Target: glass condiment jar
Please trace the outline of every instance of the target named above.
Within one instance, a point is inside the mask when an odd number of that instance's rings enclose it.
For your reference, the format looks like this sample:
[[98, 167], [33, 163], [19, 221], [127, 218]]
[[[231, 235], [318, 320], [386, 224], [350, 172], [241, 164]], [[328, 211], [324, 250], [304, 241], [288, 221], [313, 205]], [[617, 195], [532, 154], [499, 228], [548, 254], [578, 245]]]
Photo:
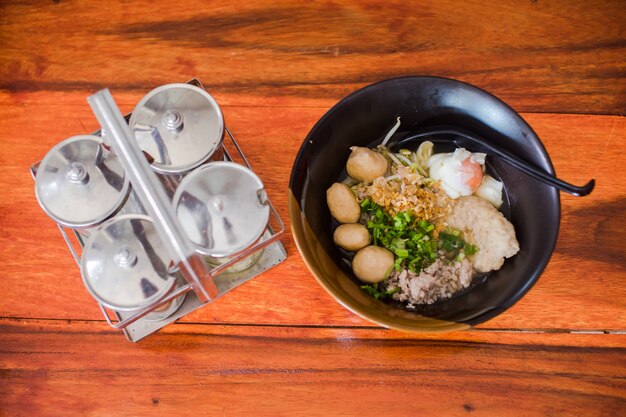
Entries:
[[[138, 214], [126, 214], [107, 221], [92, 233], [83, 250], [81, 258], [81, 271], [84, 283], [91, 295], [101, 304], [118, 312], [136, 312], [156, 304], [182, 283], [180, 279], [170, 273], [171, 262], [166, 249], [160, 240], [150, 216]], [[180, 296], [161, 306], [145, 318], [154, 319], [165, 318], [175, 312], [182, 302], [184, 296]]]
[[[211, 162], [195, 170], [181, 182], [173, 198], [173, 203], [177, 218], [198, 252], [205, 256], [208, 264], [219, 265], [225, 263], [252, 246], [261, 239], [267, 227], [269, 219], [269, 208], [263, 184], [257, 175], [244, 166], [231, 162]], [[262, 256], [262, 251], [259, 250], [228, 268], [232, 272], [241, 271], [251, 267]]]
[[224, 120], [220, 107], [212, 96], [204, 90], [193, 85], [176, 83], [162, 86], [150, 91], [137, 105], [130, 116], [129, 125], [140, 148], [152, 158], [151, 167], [158, 173], [159, 177], [170, 197], [186, 173], [209, 161], [218, 161], [223, 159]]
[[35, 180], [35, 194], [40, 205], [47, 214], [60, 225], [76, 229], [83, 232], [102, 223], [120, 210], [128, 198], [130, 186], [129, 181], [117, 157], [103, 146], [102, 141], [98, 136], [81, 135], [69, 138], [59, 143], [48, 152], [39, 166]]

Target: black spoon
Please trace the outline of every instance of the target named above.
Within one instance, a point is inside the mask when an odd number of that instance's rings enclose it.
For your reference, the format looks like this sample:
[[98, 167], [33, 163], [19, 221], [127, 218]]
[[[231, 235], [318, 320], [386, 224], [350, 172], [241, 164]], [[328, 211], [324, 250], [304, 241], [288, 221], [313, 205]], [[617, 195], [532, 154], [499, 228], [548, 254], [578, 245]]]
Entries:
[[595, 185], [595, 180], [591, 179], [588, 183], [583, 186], [576, 186], [563, 181], [543, 171], [531, 164], [489, 143], [485, 140], [459, 129], [446, 126], [435, 126], [422, 129], [416, 132], [411, 132], [410, 135], [388, 146], [390, 148], [398, 148], [422, 137], [445, 134], [450, 134], [460, 136], [482, 145], [485, 149], [486, 153], [496, 155], [516, 168], [534, 178], [542, 182], [575, 196], [585, 196], [591, 193]]

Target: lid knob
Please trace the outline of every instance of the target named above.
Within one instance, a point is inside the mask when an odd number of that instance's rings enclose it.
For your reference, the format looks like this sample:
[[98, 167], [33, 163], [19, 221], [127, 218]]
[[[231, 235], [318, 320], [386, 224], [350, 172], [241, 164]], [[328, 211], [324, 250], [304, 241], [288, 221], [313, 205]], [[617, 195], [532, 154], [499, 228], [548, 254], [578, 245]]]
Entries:
[[113, 257], [114, 261], [121, 267], [126, 268], [130, 268], [134, 266], [137, 262], [137, 255], [135, 251], [130, 247], [125, 245], [120, 248], [116, 252]]
[[75, 183], [80, 183], [85, 184], [88, 182], [89, 176], [86, 167], [82, 163], [78, 162], [71, 162], [68, 166], [66, 173], [66, 177], [70, 182]]
[[218, 212], [222, 212], [224, 208], [224, 203], [222, 199], [218, 196], [215, 196], [210, 199], [209, 206], [213, 208], [214, 210]]
[[179, 111], [171, 109], [167, 109], [163, 114], [161, 121], [164, 126], [172, 132], [177, 133], [183, 130], [183, 115]]

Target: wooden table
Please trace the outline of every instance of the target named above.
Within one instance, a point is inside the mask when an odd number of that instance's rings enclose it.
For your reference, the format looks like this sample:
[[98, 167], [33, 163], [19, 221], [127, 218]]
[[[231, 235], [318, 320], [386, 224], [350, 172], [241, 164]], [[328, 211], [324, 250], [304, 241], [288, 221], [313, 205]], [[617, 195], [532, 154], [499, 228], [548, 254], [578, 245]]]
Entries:
[[[605, 416], [622, 414], [626, 405], [626, 239], [626, 9], [622, 1], [434, 1], [430, 2], [368, 1], [289, 2], [260, 0], [245, 2], [91, 2], [34, 0], [0, 5], [0, 193], [0, 251], [4, 265], [0, 277], [0, 416], [247, 415], [548, 415]], [[562, 219], [558, 245], [547, 268], [533, 289], [508, 312], [467, 332], [431, 335], [407, 334], [378, 328], [342, 308], [320, 287], [305, 267], [288, 230], [284, 241], [289, 258], [279, 266], [135, 345], [107, 326], [94, 300], [89, 296], [56, 228], [37, 205], [28, 168], [63, 138], [96, 130], [97, 124], [85, 99], [92, 92], [107, 86], [126, 113], [153, 87], [198, 76], [221, 104], [227, 122], [266, 185], [284, 221], [288, 221], [287, 190], [292, 161], [307, 132], [329, 107], [348, 93], [371, 82], [407, 74], [438, 75], [467, 81], [499, 96], [520, 112], [542, 139], [561, 178], [580, 185], [592, 177], [598, 182], [593, 195], [581, 199], [562, 194]]]

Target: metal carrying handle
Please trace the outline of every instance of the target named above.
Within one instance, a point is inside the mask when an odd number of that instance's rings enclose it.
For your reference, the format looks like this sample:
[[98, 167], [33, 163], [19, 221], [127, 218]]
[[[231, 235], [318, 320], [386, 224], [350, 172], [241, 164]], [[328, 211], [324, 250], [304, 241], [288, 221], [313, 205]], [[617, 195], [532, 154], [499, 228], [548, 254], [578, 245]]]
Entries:
[[108, 89], [104, 89], [90, 96], [87, 100], [100, 124], [107, 133], [108, 138], [124, 169], [140, 201], [153, 221], [157, 231], [172, 260], [180, 266], [180, 273], [191, 286], [198, 297], [204, 303], [218, 296], [218, 291], [213, 281], [213, 277], [200, 255], [196, 254], [191, 243], [181, 229], [165, 192], [135, 141], [133, 135], [123, 117]]

